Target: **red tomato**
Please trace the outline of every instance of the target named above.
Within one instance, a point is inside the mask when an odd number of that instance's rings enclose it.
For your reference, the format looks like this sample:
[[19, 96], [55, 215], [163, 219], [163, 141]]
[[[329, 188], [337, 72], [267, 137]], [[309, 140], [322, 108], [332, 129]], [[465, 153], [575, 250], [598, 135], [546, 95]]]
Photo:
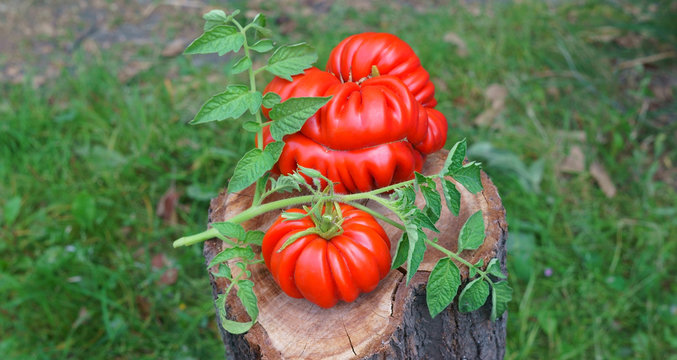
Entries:
[[[360, 294], [372, 291], [389, 272], [391, 263], [390, 250], [390, 242], [384, 230], [370, 214], [341, 203], [340, 207], [344, 220], [342, 225], [343, 233], [328, 240], [314, 234], [301, 237], [280, 252], [278, 251], [290, 236], [316, 226], [309, 216], [298, 220], [285, 220], [280, 216], [265, 234], [262, 245], [262, 254], [266, 264], [276, 282], [287, 295], [297, 298], [304, 298], [324, 308], [332, 307], [340, 300], [352, 303]], [[290, 209], [289, 212], [306, 213], [301, 209]]]
[[[333, 96], [329, 103], [308, 119], [299, 132], [284, 137], [286, 144], [275, 169], [285, 174], [293, 172], [299, 165], [316, 169], [337, 184], [336, 192], [353, 192], [368, 191], [413, 178], [415, 171], [420, 171], [425, 156], [442, 148], [446, 140], [448, 124], [443, 114], [432, 108], [435, 104], [434, 88], [420, 62], [409, 46], [394, 35], [367, 33], [350, 36], [332, 51], [327, 72], [314, 68], [307, 69], [304, 74], [293, 76], [291, 81], [275, 77], [263, 92], [275, 92], [284, 100], [294, 97], [306, 97]], [[371, 65], [376, 65], [381, 75], [371, 78]], [[272, 142], [267, 129], [264, 129], [264, 145]], [[269, 109], [263, 108], [264, 116], [269, 117]]]
[[434, 84], [430, 81], [428, 72], [423, 68], [418, 57], [408, 44], [393, 34], [368, 32], [352, 35], [340, 42], [331, 52], [326, 68], [327, 72], [335, 74], [343, 81], [354, 81], [369, 76], [372, 70], [372, 65], [376, 65], [381, 75], [390, 75], [399, 77], [424, 107], [434, 107], [437, 103], [434, 97], [435, 93]]

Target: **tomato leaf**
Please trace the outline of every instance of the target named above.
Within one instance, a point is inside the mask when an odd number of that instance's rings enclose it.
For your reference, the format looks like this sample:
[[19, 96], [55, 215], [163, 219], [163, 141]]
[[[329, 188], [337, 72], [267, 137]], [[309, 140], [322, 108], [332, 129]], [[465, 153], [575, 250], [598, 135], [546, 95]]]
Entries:
[[281, 102], [281, 97], [277, 94], [273, 92], [268, 92], [263, 95], [262, 106], [269, 109]]
[[499, 278], [503, 279], [507, 278], [507, 274], [506, 276], [502, 271], [499, 263], [497, 258], [493, 258], [493, 260], [492, 258], [487, 266], [486, 271], [486, 272]]
[[459, 310], [462, 312], [468, 312], [473, 311], [481, 307], [485, 303], [489, 293], [489, 284], [481, 278], [477, 278], [468, 284], [461, 293], [459, 299]]
[[419, 227], [424, 227], [439, 233], [439, 230], [435, 226], [431, 219], [423, 212], [419, 209], [415, 207], [410, 210], [410, 212], [404, 216], [407, 218]]
[[474, 250], [481, 246], [485, 237], [483, 216], [481, 211], [477, 211], [467, 219], [460, 232], [458, 240], [458, 252], [468, 249]]
[[402, 235], [399, 241], [395, 256], [393, 258], [391, 268], [395, 269], [401, 266], [406, 262], [408, 254], [409, 244], [408, 238], [406, 232], [402, 234]]
[[254, 283], [249, 280], [241, 280], [237, 282], [238, 289], [236, 294], [241, 301], [250, 317], [255, 321], [257, 319], [259, 312], [257, 304], [257, 298], [253, 290]]
[[230, 268], [227, 264], [219, 264], [218, 266], [218, 270], [215, 272], [211, 272], [211, 273], [214, 277], [218, 277], [231, 279], [232, 278], [232, 274]]
[[294, 133], [299, 131], [306, 121], [331, 99], [331, 97], [296, 97], [287, 100], [274, 106], [269, 113], [270, 118], [274, 120], [270, 127], [270, 131], [272, 136], [276, 141], [280, 141], [285, 135]]
[[231, 259], [237, 258], [248, 259], [252, 259], [255, 257], [255, 253], [253, 251], [248, 245], [244, 247], [230, 247], [226, 248], [216, 255], [213, 258], [208, 265], [208, 268], [210, 268], [217, 264], [223, 263]]
[[248, 244], [252, 244], [260, 246], [262, 245], [263, 238], [265, 234], [264, 232], [256, 230], [252, 230], [247, 232], [246, 235], [244, 239], [244, 243]]
[[256, 133], [262, 128], [262, 125], [255, 121], [251, 120], [249, 121], [244, 122], [242, 126], [244, 130], [249, 132]]
[[279, 141], [268, 144], [263, 151], [257, 148], [248, 151], [237, 164], [228, 186], [228, 192], [234, 192], [241, 191], [253, 183], [271, 169], [278, 160], [284, 146], [283, 142]]
[[409, 223], [405, 223], [405, 227], [409, 241], [409, 246], [407, 256], [407, 285], [417, 271], [420, 264], [422, 262], [426, 247], [425, 241], [426, 237], [425, 233], [415, 224]]
[[300, 43], [293, 45], [285, 45], [278, 48], [269, 59], [265, 69], [269, 72], [275, 75], [290, 81], [292, 80], [291, 76], [303, 73], [304, 70], [308, 68], [317, 61], [318, 57], [314, 49], [306, 43]]
[[261, 104], [262, 95], [258, 92], [250, 92], [248, 87], [243, 85], [232, 85], [227, 87], [225, 92], [216, 95], [209, 99], [200, 109], [190, 124], [199, 124], [214, 121], [220, 121], [231, 118], [236, 119], [243, 115], [248, 110], [257, 110]]
[[507, 305], [512, 299], [512, 288], [508, 285], [507, 281], [501, 281], [492, 284], [492, 304], [491, 319], [495, 321], [507, 310]]
[[252, 63], [250, 58], [245, 56], [240, 59], [236, 62], [235, 62], [231, 68], [231, 74], [238, 74], [247, 70], [251, 67]]
[[480, 259], [477, 263], [475, 263], [473, 267], [469, 267], [469, 273], [468, 277], [470, 278], [474, 278], [477, 274], [477, 269], [481, 269], [484, 265], [484, 259]]
[[466, 139], [463, 139], [455, 144], [449, 152], [445, 161], [444, 165], [442, 169], [441, 175], [445, 176], [449, 176], [462, 167], [466, 154], [467, 146]]
[[235, 10], [230, 16], [227, 16], [225, 12], [221, 10], [212, 10], [202, 16], [205, 21], [204, 30], [205, 31], [209, 30], [217, 26], [225, 24], [231, 20], [233, 16], [239, 14], [239, 10]]
[[401, 214], [406, 214], [410, 212], [415, 206], [416, 193], [413, 185], [412, 185], [401, 188], [395, 189], [393, 194], [391, 196], [392, 201], [393, 199], [393, 204], [398, 210]]
[[277, 192], [290, 192], [295, 190], [300, 192], [300, 186], [298, 181], [292, 176], [283, 176], [278, 177], [276, 181], [271, 184], [271, 189]]
[[435, 182], [433, 181], [431, 186], [421, 186], [421, 193], [423, 194], [426, 204], [424, 211], [428, 218], [434, 223], [438, 221], [440, 217], [441, 213], [441, 198], [439, 194], [436, 189]]
[[439, 260], [433, 269], [429, 277], [426, 292], [426, 300], [431, 317], [433, 318], [448, 306], [453, 300], [457, 293], [461, 283], [460, 272], [458, 268], [450, 258], [446, 257]]
[[225, 303], [227, 298], [227, 294], [219, 294], [216, 299], [215, 303], [218, 309], [219, 321], [224, 329], [230, 333], [235, 334], [241, 334], [247, 332], [255, 324], [255, 320], [247, 322], [239, 322], [227, 319], [227, 315], [225, 307]]
[[472, 162], [465, 165], [459, 169], [453, 172], [451, 175], [456, 181], [462, 185], [469, 191], [474, 194], [482, 191], [483, 187], [481, 180], [480, 170], [481, 168], [480, 163]]
[[267, 20], [265, 15], [261, 13], [257, 13], [251, 23], [259, 26], [264, 27], [266, 26]]
[[220, 234], [226, 237], [239, 240], [243, 239], [245, 235], [245, 232], [243, 228], [240, 224], [236, 224], [229, 222], [217, 222], [212, 224], [212, 227], [219, 231]]
[[273, 46], [273, 41], [268, 39], [262, 39], [251, 45], [249, 48], [259, 53], [265, 53], [273, 49], [274, 45]]
[[461, 194], [456, 188], [455, 184], [448, 180], [441, 178], [442, 187], [447, 207], [452, 213], [453, 215], [457, 216], [459, 215], [460, 207]]
[[184, 54], [202, 54], [217, 53], [221, 56], [229, 52], [236, 52], [240, 50], [245, 40], [242, 34], [235, 27], [227, 25], [218, 25], [206, 30], [201, 36], [196, 39], [185, 49]]

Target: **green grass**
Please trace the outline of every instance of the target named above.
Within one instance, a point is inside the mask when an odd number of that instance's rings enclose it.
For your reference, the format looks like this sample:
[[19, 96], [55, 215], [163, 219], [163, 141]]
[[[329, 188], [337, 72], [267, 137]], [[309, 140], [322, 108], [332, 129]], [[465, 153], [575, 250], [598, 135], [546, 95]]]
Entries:
[[[677, 165], [675, 101], [642, 114], [642, 104], [652, 96], [647, 83], [660, 69], [676, 69], [669, 59], [646, 69], [637, 68], [621, 72], [612, 69], [616, 59], [628, 60], [675, 48], [674, 25], [668, 10], [658, 11], [640, 22], [615, 3], [593, 2], [550, 6], [536, 0], [515, 4], [495, 4], [476, 15], [463, 6], [421, 13], [404, 4], [401, 9], [376, 5], [362, 12], [334, 4], [327, 15], [289, 15], [296, 27], [285, 41], [306, 41], [317, 47], [322, 68], [331, 48], [345, 36], [358, 31], [389, 31], [411, 43], [436, 82], [440, 110], [450, 118], [449, 143], [468, 137], [471, 156], [485, 161], [486, 169], [498, 187], [508, 214], [510, 279], [516, 291], [509, 310], [507, 358], [677, 358], [677, 241], [677, 194], [674, 187], [659, 180], [668, 158]], [[224, 351], [215, 328], [211, 295], [199, 246], [174, 251], [170, 245], [173, 238], [205, 228], [207, 201], [224, 186], [238, 157], [253, 143], [243, 130], [229, 122], [192, 127], [186, 124], [202, 102], [222, 88], [228, 77], [218, 68], [195, 69], [185, 58], [164, 61], [125, 85], [116, 80], [114, 60], [89, 60], [79, 56], [73, 70], [39, 91], [28, 85], [0, 85], [0, 207], [0, 225], [0, 352], [7, 358], [182, 358], [219, 358]], [[587, 164], [598, 161], [607, 169], [619, 192], [608, 200], [588, 172], [559, 174], [556, 167], [574, 144], [583, 147]], [[504, 111], [497, 118], [498, 128], [474, 126], [473, 119], [490, 105], [482, 93], [492, 83], [504, 84], [509, 94]], [[634, 49], [589, 39], [604, 26], [650, 38]], [[181, 194], [177, 225], [167, 225], [155, 213], [156, 202], [173, 184]], [[454, 31], [467, 43], [468, 55], [462, 58], [443, 36]], [[178, 268], [178, 281], [167, 286], [158, 282], [165, 269]], [[285, 11], [270, 4], [265, 10], [272, 24]], [[170, 264], [159, 269], [152, 267], [151, 258], [164, 253]], [[561, 135], [581, 131], [587, 140], [582, 141]], [[21, 203], [17, 218], [10, 216], [17, 197]], [[639, 79], [636, 85], [620, 81], [629, 74]]]

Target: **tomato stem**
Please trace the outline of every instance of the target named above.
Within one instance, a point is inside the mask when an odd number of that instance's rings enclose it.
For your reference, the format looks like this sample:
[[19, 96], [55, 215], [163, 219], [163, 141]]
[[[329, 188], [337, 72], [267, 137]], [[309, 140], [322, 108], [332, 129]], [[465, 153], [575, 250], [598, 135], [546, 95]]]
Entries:
[[426, 238], [425, 240], [427, 244], [448, 256], [448, 257], [452, 258], [465, 265], [469, 268], [473, 268], [484, 278], [491, 282], [491, 281], [488, 277], [486, 272], [477, 267], [471, 263], [464, 259], [459, 255], [450, 251], [442, 246], [431, 240]]

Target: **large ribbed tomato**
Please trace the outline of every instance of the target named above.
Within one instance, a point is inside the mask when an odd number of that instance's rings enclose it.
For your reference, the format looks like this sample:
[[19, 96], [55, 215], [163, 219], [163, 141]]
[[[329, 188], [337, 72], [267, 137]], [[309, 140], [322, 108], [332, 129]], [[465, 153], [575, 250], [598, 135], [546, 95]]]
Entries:
[[[391, 259], [390, 252], [390, 242], [384, 230], [370, 214], [341, 203], [340, 208], [344, 219], [342, 225], [343, 233], [327, 240], [315, 234], [302, 236], [278, 253], [278, 251], [289, 237], [299, 232], [316, 226], [310, 216], [295, 220], [286, 220], [280, 216], [265, 234], [262, 245], [262, 254], [266, 264], [276, 282], [287, 295], [297, 298], [304, 298], [324, 308], [332, 307], [340, 300], [352, 303], [360, 294], [372, 291], [390, 270]], [[306, 213], [303, 209], [291, 209], [287, 212]]]
[[[442, 148], [446, 140], [447, 121], [443, 114], [432, 108], [436, 104], [433, 86], [413, 51], [405, 42], [390, 34], [365, 33], [352, 36], [340, 43], [331, 53], [327, 72], [311, 67], [290, 81], [277, 77], [269, 83], [263, 93], [275, 92], [284, 100], [293, 97], [307, 97], [332, 96], [330, 102], [309, 118], [299, 132], [285, 137], [285, 146], [275, 169], [284, 174], [292, 173], [299, 165], [316, 169], [336, 183], [336, 192], [350, 192], [367, 191], [413, 178], [414, 171], [420, 171], [425, 156]], [[273, 139], [265, 128], [264, 143], [269, 144]], [[377, 66], [378, 75], [372, 73], [372, 66]], [[268, 117], [269, 109], [263, 108], [263, 114]]]

